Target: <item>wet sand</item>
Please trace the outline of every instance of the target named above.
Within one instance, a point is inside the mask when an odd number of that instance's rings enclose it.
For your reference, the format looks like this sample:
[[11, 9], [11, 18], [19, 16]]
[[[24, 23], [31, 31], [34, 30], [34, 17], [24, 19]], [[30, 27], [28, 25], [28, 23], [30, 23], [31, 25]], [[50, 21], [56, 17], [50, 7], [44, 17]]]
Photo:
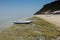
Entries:
[[47, 21], [56, 25], [60, 27], [60, 15], [33, 15], [35, 16], [43, 19]]

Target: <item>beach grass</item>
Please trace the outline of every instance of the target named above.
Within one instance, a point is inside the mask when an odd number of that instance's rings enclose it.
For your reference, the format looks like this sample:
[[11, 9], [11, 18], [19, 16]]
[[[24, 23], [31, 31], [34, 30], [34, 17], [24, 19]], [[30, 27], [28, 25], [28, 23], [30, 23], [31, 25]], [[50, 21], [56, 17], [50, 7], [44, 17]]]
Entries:
[[46, 38], [46, 40], [52, 40], [50, 39], [51, 37], [55, 38], [60, 35], [60, 28], [55, 25], [56, 24], [49, 23], [49, 22], [42, 19], [34, 16], [35, 17], [32, 17], [26, 20], [33, 20], [33, 22], [29, 24], [15, 24], [11, 27], [4, 30], [5, 31], [0, 32], [0, 40], [33, 40], [33, 39], [29, 37], [36, 37], [34, 38], [44, 35]]

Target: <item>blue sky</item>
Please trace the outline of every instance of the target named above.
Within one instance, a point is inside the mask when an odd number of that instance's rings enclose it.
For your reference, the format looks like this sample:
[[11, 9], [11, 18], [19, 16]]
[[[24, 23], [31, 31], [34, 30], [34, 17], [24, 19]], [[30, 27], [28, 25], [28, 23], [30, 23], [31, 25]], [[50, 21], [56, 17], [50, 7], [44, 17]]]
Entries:
[[33, 15], [34, 13], [40, 9], [42, 9], [40, 8], [44, 6], [42, 5], [49, 3], [53, 1], [54, 0], [0, 0], [0, 16], [3, 17], [10, 17], [15, 16], [19, 17], [17, 16], [21, 17], [20, 16], [22, 17], [25, 16], [23, 17]]

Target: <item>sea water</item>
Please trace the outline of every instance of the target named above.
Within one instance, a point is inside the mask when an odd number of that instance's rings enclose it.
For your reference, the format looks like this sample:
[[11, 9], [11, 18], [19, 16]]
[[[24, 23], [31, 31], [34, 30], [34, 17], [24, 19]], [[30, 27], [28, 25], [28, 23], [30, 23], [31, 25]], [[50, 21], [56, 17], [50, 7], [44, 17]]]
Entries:
[[9, 15], [9, 13], [7, 14], [5, 14], [1, 15], [0, 13], [0, 30], [4, 30], [2, 29], [9, 27], [13, 24], [13, 21], [19, 20], [31, 17], [33, 14], [22, 14], [18, 13], [21, 15], [14, 15], [16, 14]]

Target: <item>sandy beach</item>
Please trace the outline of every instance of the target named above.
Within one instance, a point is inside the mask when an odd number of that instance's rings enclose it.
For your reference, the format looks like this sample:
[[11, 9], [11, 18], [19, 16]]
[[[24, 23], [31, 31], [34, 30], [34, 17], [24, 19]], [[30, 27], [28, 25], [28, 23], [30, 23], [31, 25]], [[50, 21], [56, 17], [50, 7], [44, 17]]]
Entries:
[[56, 25], [60, 27], [60, 15], [35, 15], [35, 16], [43, 19], [47, 21]]

